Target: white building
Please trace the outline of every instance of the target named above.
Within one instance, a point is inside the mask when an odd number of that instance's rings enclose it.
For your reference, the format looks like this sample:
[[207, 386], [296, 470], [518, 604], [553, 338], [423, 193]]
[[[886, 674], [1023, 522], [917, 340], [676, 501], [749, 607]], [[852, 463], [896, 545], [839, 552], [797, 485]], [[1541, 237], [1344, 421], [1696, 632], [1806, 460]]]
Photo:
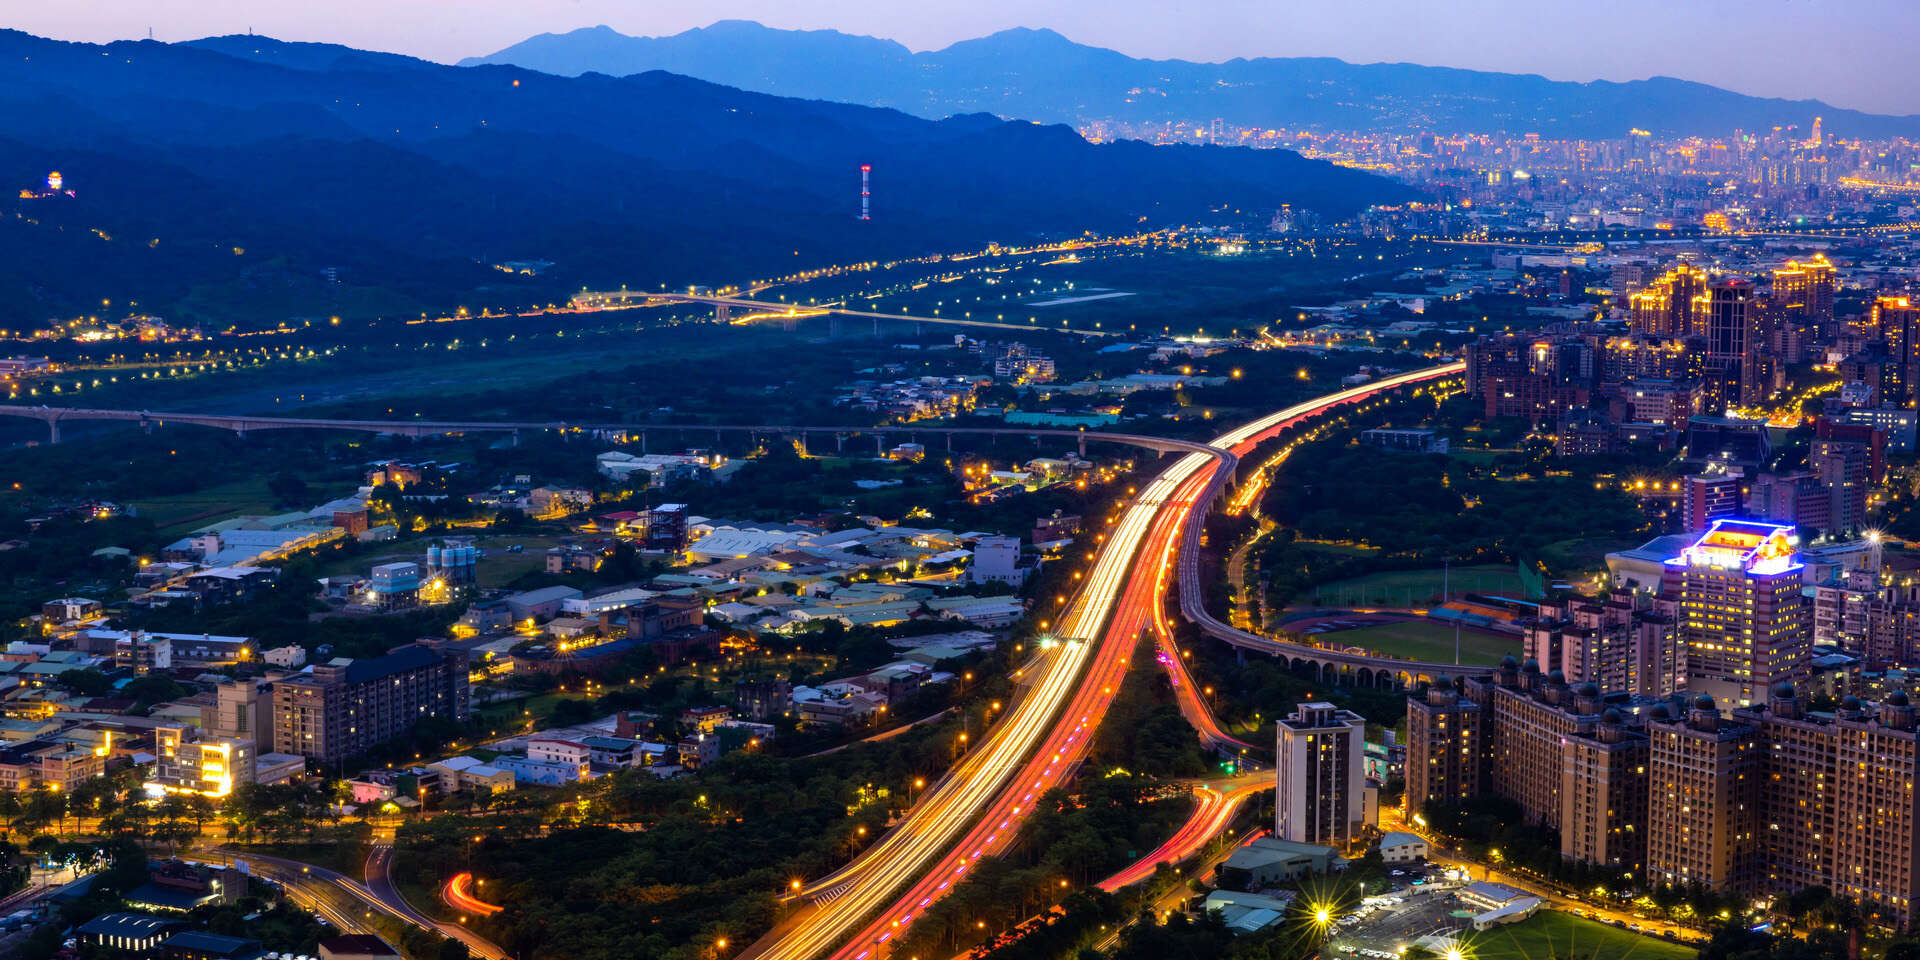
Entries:
[[529, 760], [566, 765], [578, 771], [578, 778], [585, 779], [590, 775], [591, 748], [581, 742], [556, 738], [552, 739], [534, 739], [527, 743], [527, 756]]
[[1379, 843], [1382, 860], [1387, 863], [1401, 863], [1422, 860], [1428, 855], [1428, 844], [1424, 839], [1413, 833], [1397, 831], [1384, 834]]
[[1021, 539], [1013, 537], [992, 536], [979, 538], [973, 550], [968, 579], [975, 584], [997, 582], [1018, 585], [1024, 580], [1024, 573], [1018, 566], [1021, 548]]
[[1293, 716], [1276, 723], [1276, 807], [1274, 837], [1297, 843], [1323, 844], [1344, 850], [1351, 847], [1363, 824], [1364, 750], [1365, 722], [1360, 716], [1326, 702], [1299, 703]]

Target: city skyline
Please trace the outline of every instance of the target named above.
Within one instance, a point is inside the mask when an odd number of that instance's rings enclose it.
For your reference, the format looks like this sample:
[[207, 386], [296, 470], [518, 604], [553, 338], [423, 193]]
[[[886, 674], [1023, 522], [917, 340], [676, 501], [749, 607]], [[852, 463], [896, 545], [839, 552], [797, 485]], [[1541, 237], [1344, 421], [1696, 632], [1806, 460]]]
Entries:
[[1855, 0], [1822, 6], [1780, 3], [1761, 6], [1717, 0], [1675, 7], [1644, 0], [1602, 5], [1524, 4], [1514, 0], [1467, 0], [1438, 6], [1409, 0], [1376, 0], [1332, 10], [1291, 0], [1240, 0], [1201, 11], [1170, 11], [1136, 0], [1094, 7], [1071, 0], [1019, 6], [937, 3], [903, 10], [862, 0], [822, 0], [798, 5], [741, 0], [721, 5], [673, 0], [641, 10], [615, 0], [581, 0], [562, 13], [492, 0], [454, 5], [423, 0], [375, 7], [367, 0], [345, 0], [320, 11], [242, 0], [211, 4], [163, 0], [137, 9], [102, 0], [18, 10], [7, 26], [64, 40], [99, 42], [146, 37], [172, 42], [253, 31], [287, 40], [338, 43], [448, 62], [487, 54], [532, 36], [604, 24], [631, 35], [668, 35], [726, 19], [753, 19], [781, 29], [829, 29], [896, 40], [915, 50], [929, 50], [1014, 27], [1051, 28], [1080, 43], [1111, 48], [1135, 57], [1220, 61], [1240, 57], [1333, 57], [1357, 63], [1400, 62], [1546, 76], [1559, 81], [1629, 80], [1668, 75], [1758, 96], [1823, 100], [1836, 106], [1887, 114], [1920, 114], [1920, 94], [1909, 85], [1889, 84], [1881, 64], [1897, 61], [1903, 40], [1920, 28], [1920, 8], [1888, 0]]

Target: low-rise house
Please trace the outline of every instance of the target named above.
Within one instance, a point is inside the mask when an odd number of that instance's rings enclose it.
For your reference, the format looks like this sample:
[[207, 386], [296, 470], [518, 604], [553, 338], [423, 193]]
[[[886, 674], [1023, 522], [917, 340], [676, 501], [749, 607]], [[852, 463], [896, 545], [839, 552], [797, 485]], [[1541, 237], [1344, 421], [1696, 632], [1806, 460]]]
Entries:
[[463, 788], [484, 792], [494, 793], [512, 790], [516, 782], [516, 776], [511, 772], [468, 756], [456, 756], [427, 765], [428, 769], [438, 772], [441, 776], [443, 784], [451, 784], [457, 789]]
[[41, 616], [50, 623], [69, 623], [96, 619], [102, 614], [103, 606], [98, 600], [75, 597], [52, 600], [42, 604]]
[[1428, 853], [1427, 841], [1417, 835], [1407, 832], [1395, 831], [1384, 834], [1379, 841], [1379, 847], [1384, 863], [1401, 863], [1425, 859]]
[[643, 749], [644, 743], [639, 740], [621, 737], [589, 736], [579, 741], [588, 748], [591, 765], [596, 768], [612, 770], [624, 770], [646, 765], [649, 759]]
[[718, 736], [702, 734], [697, 736], [684, 738], [676, 744], [679, 766], [689, 770], [697, 770], [718, 760], [721, 750], [721, 742]]
[[493, 766], [510, 773], [516, 785], [562, 786], [581, 780], [581, 772], [575, 764], [545, 761], [517, 755], [503, 755], [494, 761]]
[[578, 771], [578, 779], [584, 779], [589, 776], [592, 751], [586, 744], [577, 741], [557, 738], [536, 738], [527, 743], [526, 756], [533, 760], [567, 765]]

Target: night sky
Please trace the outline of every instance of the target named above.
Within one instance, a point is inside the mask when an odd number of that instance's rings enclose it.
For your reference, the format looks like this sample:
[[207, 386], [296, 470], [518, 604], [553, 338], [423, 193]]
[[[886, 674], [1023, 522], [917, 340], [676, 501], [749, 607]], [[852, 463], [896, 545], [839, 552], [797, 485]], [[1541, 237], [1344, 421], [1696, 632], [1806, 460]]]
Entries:
[[1822, 99], [1839, 106], [1884, 113], [1920, 113], [1920, 88], [1911, 48], [1920, 35], [1920, 0], [1198, 0], [508, 0], [13, 0], [0, 24], [55, 38], [96, 42], [153, 35], [168, 42], [251, 30], [283, 39], [333, 42], [445, 61], [489, 53], [534, 34], [604, 24], [634, 36], [670, 34], [725, 18], [752, 19], [780, 28], [825, 28], [894, 39], [920, 51], [1014, 26], [1050, 27], [1080, 42], [1143, 57], [1212, 60], [1259, 56], [1331, 56], [1354, 62], [1398, 61], [1545, 75], [1562, 80], [1626, 80], [1661, 75], [1697, 80], [1755, 95]]

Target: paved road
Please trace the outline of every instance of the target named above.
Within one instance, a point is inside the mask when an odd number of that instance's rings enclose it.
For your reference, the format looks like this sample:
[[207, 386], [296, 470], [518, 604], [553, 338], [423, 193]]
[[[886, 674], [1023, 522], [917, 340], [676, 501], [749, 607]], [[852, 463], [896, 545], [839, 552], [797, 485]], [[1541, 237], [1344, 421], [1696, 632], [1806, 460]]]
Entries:
[[[245, 860], [251, 873], [282, 885], [297, 905], [315, 911], [342, 932], [376, 934], [380, 933], [369, 922], [376, 910], [412, 925], [458, 939], [467, 944], [473, 954], [486, 960], [508, 960], [503, 949], [458, 924], [441, 924], [411, 908], [392, 886], [387, 876], [392, 848], [383, 844], [373, 848], [376, 856], [384, 849], [387, 855], [379, 871], [384, 887], [379, 891], [327, 868], [255, 852], [218, 847], [197, 848], [185, 855], [192, 859], [223, 864]], [[368, 873], [372, 878], [374, 857], [370, 855]]]
[[424, 929], [430, 929], [465, 943], [474, 955], [489, 960], [505, 960], [508, 956], [505, 950], [461, 924], [440, 922], [416, 910], [399, 891], [392, 877], [394, 850], [390, 843], [376, 843], [371, 849], [364, 867], [365, 890], [390, 913]]

